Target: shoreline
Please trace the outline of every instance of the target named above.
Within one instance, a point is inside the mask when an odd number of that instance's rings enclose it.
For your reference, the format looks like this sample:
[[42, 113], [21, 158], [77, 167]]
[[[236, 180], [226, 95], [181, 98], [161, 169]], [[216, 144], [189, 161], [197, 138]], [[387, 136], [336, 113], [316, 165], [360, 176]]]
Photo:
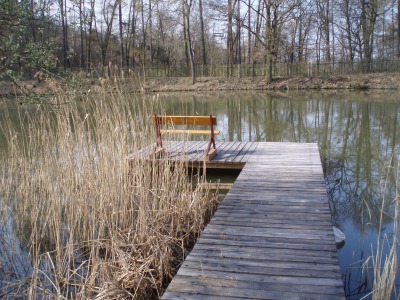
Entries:
[[34, 80], [22, 81], [18, 83], [19, 87], [14, 83], [10, 82], [4, 82], [0, 83], [0, 97], [7, 98], [22, 96], [36, 96], [55, 95], [61, 93], [70, 92], [73, 94], [83, 94], [101, 92], [109, 90], [118, 90], [124, 92], [140, 92], [144, 93], [165, 92], [232, 91], [276, 91], [309, 90], [400, 90], [400, 74], [396, 73], [372, 73], [370, 74], [352, 74], [329, 76], [305, 77], [275, 78], [273, 82], [268, 85], [263, 77], [236, 79], [238, 78], [227, 78], [205, 77], [197, 78], [196, 83], [192, 85], [191, 78], [187, 77], [177, 77], [165, 78], [161, 77], [148, 79], [144, 82], [134, 78], [124, 79], [126, 80], [117, 79], [113, 82], [107, 81], [101, 78], [97, 79], [84, 78], [77, 76], [75, 78], [62, 80], [52, 78], [48, 78], [40, 82]]

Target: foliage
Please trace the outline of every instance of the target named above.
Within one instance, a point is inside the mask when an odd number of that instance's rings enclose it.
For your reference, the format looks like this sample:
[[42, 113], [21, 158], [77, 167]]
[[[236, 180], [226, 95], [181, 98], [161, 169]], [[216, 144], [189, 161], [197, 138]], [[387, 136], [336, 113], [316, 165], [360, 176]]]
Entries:
[[16, 1], [11, 1], [1, 0], [0, 5], [0, 79], [8, 79], [17, 80], [27, 73], [33, 73], [42, 68], [48, 69], [52, 69], [56, 67], [57, 61], [55, 57], [56, 44], [54, 39], [50, 38], [45, 40], [38, 40], [36, 36], [32, 31], [39, 33], [43, 32], [43, 27], [45, 23], [37, 21], [34, 13], [23, 6]]

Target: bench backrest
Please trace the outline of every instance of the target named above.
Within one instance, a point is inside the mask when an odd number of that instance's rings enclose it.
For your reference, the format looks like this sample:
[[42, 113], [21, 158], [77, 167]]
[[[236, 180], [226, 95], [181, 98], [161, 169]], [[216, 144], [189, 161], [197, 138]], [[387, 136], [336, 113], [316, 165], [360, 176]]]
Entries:
[[156, 117], [159, 125], [211, 125], [210, 122], [210, 118], [213, 125], [217, 125], [217, 118], [214, 116], [157, 116], [153, 115], [153, 122], [156, 123]]

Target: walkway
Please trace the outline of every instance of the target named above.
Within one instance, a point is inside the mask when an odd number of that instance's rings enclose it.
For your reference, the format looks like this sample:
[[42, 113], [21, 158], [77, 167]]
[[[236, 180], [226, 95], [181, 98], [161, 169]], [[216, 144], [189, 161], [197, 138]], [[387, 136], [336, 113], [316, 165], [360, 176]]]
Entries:
[[[344, 295], [326, 190], [317, 144], [281, 143], [219, 143], [218, 155], [209, 165], [216, 167], [242, 167], [242, 171], [189, 255], [168, 287], [161, 299], [344, 299]], [[170, 158], [182, 156], [182, 152], [186, 152], [192, 162], [200, 161], [204, 150], [200, 142], [187, 142], [185, 147], [175, 141], [175, 148], [170, 148]]]

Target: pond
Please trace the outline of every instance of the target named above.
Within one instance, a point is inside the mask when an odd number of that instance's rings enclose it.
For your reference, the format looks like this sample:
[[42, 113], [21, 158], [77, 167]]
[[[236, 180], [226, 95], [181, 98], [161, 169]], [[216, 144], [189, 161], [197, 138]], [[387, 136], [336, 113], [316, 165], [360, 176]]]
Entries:
[[[222, 141], [318, 142], [322, 164], [325, 174], [327, 190], [327, 198], [331, 207], [333, 224], [342, 230], [346, 236], [346, 242], [338, 251], [342, 276], [348, 298], [357, 299], [367, 294], [371, 288], [370, 284], [372, 272], [364, 264], [371, 255], [375, 254], [379, 230], [386, 235], [388, 244], [393, 241], [393, 207], [385, 203], [383, 217], [381, 217], [382, 202], [385, 197], [390, 201], [394, 198], [398, 184], [397, 165], [399, 159], [400, 131], [400, 95], [396, 92], [347, 92], [320, 91], [316, 92], [294, 92], [273, 94], [254, 92], [229, 92], [162, 94], [157, 96], [161, 108], [158, 113], [181, 115], [205, 115], [212, 114], [217, 116], [218, 128], [222, 133], [216, 139]], [[0, 152], [5, 149], [5, 140], [0, 133]], [[11, 111], [11, 119], [16, 118], [17, 109]], [[0, 124], [5, 111], [0, 109]], [[148, 96], [145, 100], [154, 101], [154, 96]], [[383, 224], [381, 230], [379, 225], [382, 218]], [[396, 287], [400, 284], [397, 278]]]

